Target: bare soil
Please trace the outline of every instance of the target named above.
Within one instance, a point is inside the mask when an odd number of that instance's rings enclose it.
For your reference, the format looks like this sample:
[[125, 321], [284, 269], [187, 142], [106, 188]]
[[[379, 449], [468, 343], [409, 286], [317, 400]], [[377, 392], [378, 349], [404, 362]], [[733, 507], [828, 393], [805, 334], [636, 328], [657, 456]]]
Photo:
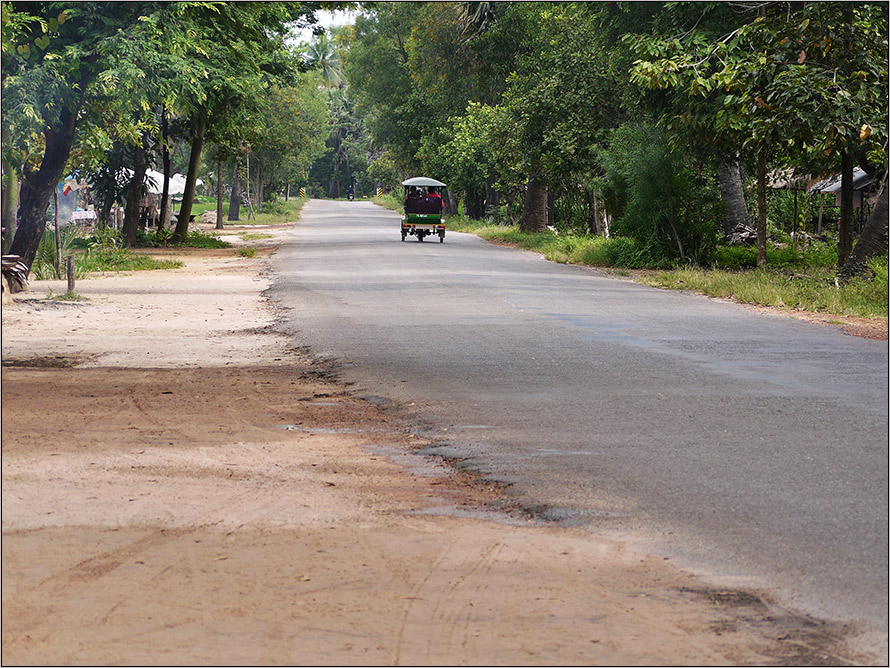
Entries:
[[578, 529], [557, 528], [493, 509], [499, 491], [477, 484], [438, 461], [410, 454], [422, 441], [352, 393], [275, 329], [275, 313], [262, 294], [269, 284], [264, 257], [274, 248], [275, 239], [248, 244], [260, 248], [254, 259], [226, 250], [174, 252], [187, 263], [182, 269], [97, 277], [77, 282], [84, 301], [58, 302], [43, 297], [67, 289], [59, 282], [37, 282], [2, 311], [2, 662], [6, 665], [134, 664], [223, 665], [847, 665], [875, 661], [855, 629], [792, 614], [759, 593], [701, 579], [619, 541]]

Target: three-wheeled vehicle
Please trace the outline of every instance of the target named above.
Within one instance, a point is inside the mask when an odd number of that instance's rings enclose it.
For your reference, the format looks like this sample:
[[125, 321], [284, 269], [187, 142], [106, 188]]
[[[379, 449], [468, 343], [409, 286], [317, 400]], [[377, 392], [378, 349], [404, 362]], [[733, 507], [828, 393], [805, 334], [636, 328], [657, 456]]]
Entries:
[[405, 189], [404, 209], [405, 215], [401, 222], [401, 238], [403, 242], [409, 234], [415, 236], [422, 242], [425, 236], [435, 234], [439, 236], [440, 243], [444, 241], [445, 231], [445, 226], [443, 214], [444, 206], [443, 194], [447, 185], [432, 178], [421, 177], [415, 177], [402, 182]]

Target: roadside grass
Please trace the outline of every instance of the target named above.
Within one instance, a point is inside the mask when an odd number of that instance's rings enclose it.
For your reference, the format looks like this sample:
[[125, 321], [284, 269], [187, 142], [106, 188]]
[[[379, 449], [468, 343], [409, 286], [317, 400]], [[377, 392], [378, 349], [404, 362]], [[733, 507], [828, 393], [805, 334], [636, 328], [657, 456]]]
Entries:
[[718, 247], [711, 268], [698, 268], [690, 266], [653, 267], [642, 250], [631, 239], [616, 237], [610, 238], [544, 233], [522, 233], [514, 226], [497, 225], [460, 216], [452, 216], [447, 218], [447, 228], [452, 231], [472, 233], [492, 242], [507, 244], [539, 253], [550, 261], [603, 268], [643, 284], [666, 289], [695, 291], [706, 295], [777, 308], [857, 317], [888, 318], [888, 264], [886, 255], [871, 263], [874, 279], [853, 279], [844, 285], [835, 282], [837, 255], [833, 244], [814, 243], [804, 250], [795, 249], [791, 243], [780, 243], [767, 250], [767, 269], [757, 269], [754, 247]]
[[[282, 224], [296, 221], [306, 200], [298, 197], [287, 200], [276, 200], [263, 203], [264, 212], [251, 214], [246, 206], [240, 207], [239, 221], [228, 221], [228, 205], [224, 205], [223, 210], [224, 219], [222, 225], [269, 225]], [[202, 197], [200, 201], [196, 201], [193, 205], [192, 213], [196, 215], [196, 221], [201, 215], [204, 211], [216, 211], [216, 204], [214, 198]]]
[[709, 270], [690, 268], [680, 268], [669, 271], [661, 271], [635, 276], [634, 281], [655, 287], [679, 290], [689, 290], [715, 297], [727, 298], [739, 302], [788, 309], [848, 316], [888, 319], [888, 305], [887, 259], [872, 264], [877, 276], [873, 279], [855, 279], [843, 284], [835, 284], [835, 271], [820, 268], [812, 269], [807, 275], [784, 272], [780, 270], [747, 270], [735, 272], [716, 269]]
[[160, 260], [149, 256], [130, 253], [126, 248], [121, 251], [109, 251], [105, 249], [89, 249], [81, 255], [75, 255], [75, 275], [83, 277], [90, 273], [105, 272], [140, 271], [182, 268], [183, 262], [175, 260]]
[[379, 198], [375, 197], [371, 199], [372, 202], [387, 209], [401, 213], [403, 212], [404, 201], [402, 196], [394, 191], [393, 192], [385, 193]]
[[245, 247], [238, 250], [238, 254], [243, 257], [248, 258], [252, 258], [256, 257], [257, 253], [257, 249], [252, 246], [248, 247]]
[[275, 235], [263, 233], [247, 232], [238, 235], [240, 239], [245, 241], [267, 239], [274, 238]]
[[[153, 258], [149, 255], [134, 253], [123, 244], [121, 231], [108, 228], [98, 228], [88, 237], [71, 225], [62, 231], [62, 256], [71, 255], [75, 257], [75, 276], [82, 279], [91, 273], [172, 269], [183, 267], [183, 261]], [[211, 249], [232, 248], [230, 244], [211, 232], [191, 230], [184, 242], [174, 242], [172, 229], [154, 231], [150, 234], [139, 232], [137, 238], [137, 248], [198, 248]], [[240, 225], [270, 225], [281, 224], [297, 220], [305, 200], [297, 198], [286, 202], [280, 201], [266, 203], [270, 211], [234, 223]], [[36, 279], [59, 278], [55, 268], [55, 234], [48, 229], [41, 240], [41, 252], [31, 269]], [[194, 211], [198, 217], [205, 210], [215, 210], [215, 200], [206, 197], [195, 203]], [[239, 235], [244, 240], [274, 238], [274, 235], [257, 232], [247, 232]], [[244, 257], [256, 256], [256, 248], [247, 248], [238, 252]]]

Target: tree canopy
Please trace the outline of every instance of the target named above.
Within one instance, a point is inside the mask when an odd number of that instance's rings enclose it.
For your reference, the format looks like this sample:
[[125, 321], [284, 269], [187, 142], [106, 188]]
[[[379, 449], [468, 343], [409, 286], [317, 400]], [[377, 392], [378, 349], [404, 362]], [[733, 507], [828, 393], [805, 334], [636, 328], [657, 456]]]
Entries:
[[[182, 237], [186, 232], [205, 135], [230, 154], [266, 134], [269, 105], [280, 104], [284, 90], [314, 90], [312, 82], [300, 76], [304, 61], [288, 44], [292, 28], [314, 24], [316, 9], [343, 3], [187, 2], [159, 3], [52, 2], [2, 3], [3, 171], [21, 175], [21, 195], [11, 252], [21, 255], [28, 266], [33, 261], [52, 194], [67, 168], [100, 169], [109, 163], [109, 152], [126, 145], [136, 148], [130, 160], [138, 190], [142, 186], [139, 176], [170, 143], [166, 131], [168, 119], [180, 119], [184, 139], [191, 144], [192, 154], [176, 234]], [[289, 102], [317, 109], [311, 94], [294, 93]], [[309, 142], [301, 159], [303, 167], [315, 157], [316, 142]], [[294, 132], [311, 134], [296, 114]], [[78, 164], [68, 165], [73, 153]]]
[[[858, 164], [882, 182], [887, 169], [887, 6], [883, 3], [782, 2], [552, 3], [435, 2], [369, 4], [344, 41], [343, 71], [377, 150], [388, 157], [398, 175], [428, 171], [451, 183], [470, 215], [490, 215], [505, 198], [522, 197], [523, 227], [538, 230], [548, 223], [571, 230], [608, 230], [610, 222], [641, 239], [660, 227], [656, 218], [677, 226], [660, 252], [666, 257], [705, 259], [716, 238], [732, 230], [725, 220], [748, 220], [748, 215], [729, 216], [755, 197], [743, 189], [742, 174], [759, 174], [758, 239], [763, 249], [767, 234], [766, 182], [770, 171], [792, 167], [812, 177], [851, 172]], [[838, 233], [839, 263], [851, 252], [852, 192], [844, 188]], [[632, 193], [614, 180], [636, 174], [660, 175], [658, 164], [682, 180], [665, 190], [644, 179]], [[619, 219], [644, 209], [652, 224], [643, 227]], [[635, 150], [632, 138], [657, 141], [660, 150]], [[688, 215], [674, 215], [680, 210], [667, 192], [681, 193]]]
[[[66, 171], [76, 168], [107, 188], [107, 201], [138, 199], [142, 171], [157, 165], [169, 174], [172, 148], [188, 146], [187, 184], [175, 234], [185, 235], [206, 138], [218, 166], [228, 160], [237, 182], [242, 162], [253, 159], [258, 198], [305, 178], [317, 194], [338, 197], [346, 187], [395, 187], [405, 175], [427, 174], [451, 183], [451, 207], [472, 216], [519, 222], [522, 229], [627, 235], [656, 262], [691, 261], [706, 263], [718, 240], [749, 220], [748, 206], [756, 207], [758, 262], [765, 263], [767, 235], [783, 224], [766, 194], [770, 174], [789, 169], [811, 178], [843, 175], [835, 236], [839, 268], [851, 257], [856, 233], [852, 173], [857, 166], [883, 185], [887, 174], [888, 52], [886, 3], [856, 2], [611, 2], [503, 3], [469, 2], [366, 3], [352, 25], [317, 32], [307, 44], [296, 44], [292, 28], [315, 25], [315, 11], [350, 3], [178, 2], [167, 3], [7, 2], [2, 4], [3, 163], [5, 180], [22, 182], [12, 250], [31, 262], [53, 190]], [[132, 169], [130, 183], [120, 181], [118, 166]], [[867, 221], [886, 231], [885, 217]]]

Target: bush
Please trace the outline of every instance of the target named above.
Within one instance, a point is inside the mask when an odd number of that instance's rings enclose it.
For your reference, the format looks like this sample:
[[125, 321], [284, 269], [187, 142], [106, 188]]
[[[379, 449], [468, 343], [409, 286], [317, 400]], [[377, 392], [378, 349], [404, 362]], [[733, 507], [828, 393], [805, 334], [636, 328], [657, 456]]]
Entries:
[[278, 198], [277, 194], [273, 192], [263, 203], [261, 209], [263, 214], [281, 215], [288, 212], [288, 207], [286, 202]]
[[[76, 226], [72, 225], [60, 227], [61, 255], [57, 263], [56, 250], [56, 237], [54, 229], [46, 228], [39, 243], [37, 252], [31, 270], [36, 280], [44, 280], [52, 278], [61, 279], [61, 273], [62, 259], [71, 254], [74, 248], [78, 246], [78, 242], [82, 241], [82, 235]], [[55, 271], [58, 263], [61, 272]]]
[[717, 221], [721, 218], [719, 190], [714, 178], [705, 176], [705, 171], [691, 169], [684, 155], [670, 149], [661, 129], [649, 124], [625, 124], [613, 132], [608, 149], [601, 154], [601, 163], [605, 173], [603, 192], [606, 207], [617, 216], [612, 228], [613, 235], [633, 238], [639, 246], [632, 254], [638, 259], [631, 261], [661, 265], [683, 257], [694, 263], [709, 263], [717, 245]]
[[194, 230], [189, 232], [184, 242], [175, 245], [188, 247], [201, 248], [227, 248], [232, 245], [227, 242], [223, 241], [217, 236], [198, 230]]

